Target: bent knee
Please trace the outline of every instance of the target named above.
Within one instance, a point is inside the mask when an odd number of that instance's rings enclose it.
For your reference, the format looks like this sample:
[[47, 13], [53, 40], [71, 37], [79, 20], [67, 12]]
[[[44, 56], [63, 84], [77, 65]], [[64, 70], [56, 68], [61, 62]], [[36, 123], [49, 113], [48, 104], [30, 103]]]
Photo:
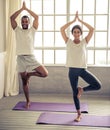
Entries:
[[98, 90], [101, 89], [101, 85], [99, 85], [98, 88]]
[[44, 78], [48, 76], [48, 72], [44, 73], [43, 72], [42, 77], [44, 77]]
[[101, 84], [100, 82], [97, 86], [97, 90], [101, 89]]

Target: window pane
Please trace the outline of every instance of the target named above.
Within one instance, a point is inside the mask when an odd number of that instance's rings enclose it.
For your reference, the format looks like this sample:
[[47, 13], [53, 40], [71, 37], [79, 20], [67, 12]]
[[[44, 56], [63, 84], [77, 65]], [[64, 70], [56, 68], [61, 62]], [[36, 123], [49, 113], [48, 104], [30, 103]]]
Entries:
[[70, 0], [70, 14], [75, 14], [76, 12], [77, 10], [79, 14], [82, 14], [82, 0]]
[[[38, 27], [37, 31], [42, 31], [42, 16], [39, 16], [38, 23]], [[34, 18], [32, 16], [32, 20], [31, 23], [32, 21], [31, 25], [32, 27]]]
[[47, 47], [53, 47], [54, 45], [54, 33], [52, 32], [44, 32], [44, 46]]
[[107, 16], [103, 16], [105, 15], [101, 16], [96, 16], [96, 30], [107, 30]]
[[56, 32], [55, 35], [55, 46], [58, 47], [65, 47], [66, 46], [64, 41], [62, 37], [60, 32]]
[[[40, 0], [32, 0], [31, 5], [32, 11], [37, 12], [37, 14], [42, 14], [42, 1]], [[27, 1], [26, 2], [27, 4]]]
[[42, 32], [36, 32], [35, 36], [35, 40], [34, 45], [36, 47], [41, 47], [42, 45]]
[[38, 27], [38, 31], [41, 31], [42, 29], [42, 16], [39, 16], [38, 23], [39, 23]]
[[[94, 33], [88, 44], [87, 43], [87, 47], [94, 47]], [[88, 32], [83, 32], [83, 38], [85, 38], [88, 34]]]
[[44, 0], [43, 3], [43, 13], [46, 14], [53, 14], [54, 12], [54, 0]]
[[106, 51], [104, 50], [96, 50], [95, 55], [95, 64], [98, 65], [102, 65], [106, 64]]
[[65, 23], [66, 25], [66, 16], [55, 16], [55, 29], [59, 31], [60, 31], [61, 25], [62, 27]]
[[34, 50], [34, 54], [38, 62], [42, 63], [42, 50]]
[[56, 50], [55, 53], [55, 63], [58, 64], [65, 64], [66, 62], [66, 51], [64, 50]]
[[107, 45], [107, 33], [105, 32], [96, 32], [96, 39], [95, 46], [98, 47], [106, 47]]
[[55, 13], [58, 14], [66, 14], [66, 7], [67, 3], [66, 5], [66, 0], [62, 0], [58, 1], [60, 0], [55, 0]]
[[88, 50], [87, 53], [87, 64], [89, 64], [93, 65], [94, 63], [94, 50]]
[[54, 50], [44, 50], [44, 64], [54, 64]]
[[[110, 46], [110, 41], [109, 39], [108, 46], [109, 48]], [[109, 36], [109, 38], [110, 38], [110, 37]]]
[[[110, 0], [58, 0], [25, 0], [26, 2], [26, 6], [39, 15], [39, 24], [38, 29], [35, 35], [35, 39], [34, 46], [36, 47], [35, 54], [36, 57], [39, 62], [45, 64], [65, 64], [66, 56], [66, 45], [61, 35], [60, 30], [61, 26], [62, 26], [68, 22], [66, 21], [72, 21], [75, 16], [77, 10], [79, 14], [79, 18], [88, 23], [95, 28], [94, 34], [93, 35], [87, 46], [87, 63], [90, 65], [104, 65], [108, 63], [110, 66], [110, 52], [109, 48], [110, 46], [110, 42], [108, 38], [110, 37], [108, 32], [109, 28], [107, 28], [109, 23], [109, 16], [108, 12], [109, 6], [108, 7], [109, 1]], [[77, 21], [76, 22], [70, 25], [67, 30], [67, 34], [71, 39], [75, 39], [74, 38], [71, 34], [71, 30], [74, 25], [78, 24], [81, 26], [83, 30], [83, 35], [82, 33], [81, 39], [86, 37], [88, 33], [88, 30], [81, 22]], [[31, 19], [31, 26], [34, 18], [30, 16], [28, 12], [23, 10], [22, 15], [29, 15]], [[22, 7], [22, 2], [21, 5]]]
[[[84, 21], [89, 24], [93, 27], [94, 27], [94, 16], [83, 16], [83, 21]], [[85, 30], [88, 30], [87, 27], [83, 26], [84, 31]]]
[[94, 14], [94, 0], [83, 0], [83, 4], [84, 14]]
[[52, 16], [44, 16], [44, 17], [43, 21], [44, 19], [43, 23], [44, 27], [44, 30], [53, 30], [54, 28], [54, 23], [53, 25], [54, 21], [54, 17]]
[[103, 14], [107, 13], [108, 7], [107, 9], [108, 5], [108, 0], [96, 0], [96, 13], [99, 14]]
[[[108, 38], [108, 47], [110, 47], [110, 27], [109, 25], [109, 29]], [[109, 20], [109, 24], [110, 26], [110, 22]]]

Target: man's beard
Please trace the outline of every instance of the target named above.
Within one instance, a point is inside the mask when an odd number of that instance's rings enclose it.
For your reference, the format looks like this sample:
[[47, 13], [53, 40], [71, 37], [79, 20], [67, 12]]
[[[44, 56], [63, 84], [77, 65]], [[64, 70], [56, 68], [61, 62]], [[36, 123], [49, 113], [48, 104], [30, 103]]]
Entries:
[[22, 25], [23, 30], [24, 29], [28, 29], [28, 25]]

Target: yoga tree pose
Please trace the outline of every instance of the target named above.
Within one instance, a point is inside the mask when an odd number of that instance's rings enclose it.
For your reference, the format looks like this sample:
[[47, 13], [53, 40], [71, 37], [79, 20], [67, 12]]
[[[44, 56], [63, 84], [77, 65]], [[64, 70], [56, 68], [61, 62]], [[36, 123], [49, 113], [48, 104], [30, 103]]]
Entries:
[[[80, 19], [78, 15], [78, 12], [76, 12], [75, 18], [71, 21], [61, 27], [61, 33], [62, 37], [64, 40], [66, 44], [67, 48], [67, 57], [66, 66], [69, 67], [69, 72], [68, 74], [69, 78], [73, 93], [73, 98], [77, 112], [77, 116], [75, 120], [73, 121], [79, 122], [81, 119], [80, 102], [79, 97], [80, 99], [81, 94], [86, 91], [99, 90], [101, 88], [101, 84], [97, 78], [92, 74], [88, 71], [87, 71], [86, 54], [86, 49], [87, 45], [91, 38], [93, 34], [94, 30], [94, 28], [92, 26], [85, 22]], [[78, 25], [73, 26], [71, 32], [74, 38], [73, 40], [68, 37], [66, 33], [66, 29], [71, 25], [76, 22], [77, 21], [78, 21], [89, 29], [88, 33], [86, 37], [82, 39], [80, 39], [80, 37], [82, 34], [82, 28]], [[82, 87], [81, 88], [78, 84], [78, 78], [81, 77], [84, 81], [88, 83], [88, 86]]]
[[[30, 104], [29, 93], [29, 80], [30, 76], [46, 77], [48, 74], [48, 72], [46, 68], [38, 62], [33, 54], [34, 50], [34, 39], [35, 33], [38, 27], [38, 15], [33, 12], [27, 8], [25, 2], [23, 2], [22, 8], [17, 11], [10, 17], [11, 23], [13, 30], [15, 30], [16, 38], [16, 51], [18, 67], [18, 72], [20, 73], [22, 80], [23, 84], [23, 88], [26, 99], [26, 108], [29, 108]], [[26, 11], [34, 18], [32, 27], [29, 28], [30, 22], [30, 20], [28, 16], [26, 15], [21, 18], [21, 27], [18, 26], [16, 20], [17, 16], [24, 10]]]

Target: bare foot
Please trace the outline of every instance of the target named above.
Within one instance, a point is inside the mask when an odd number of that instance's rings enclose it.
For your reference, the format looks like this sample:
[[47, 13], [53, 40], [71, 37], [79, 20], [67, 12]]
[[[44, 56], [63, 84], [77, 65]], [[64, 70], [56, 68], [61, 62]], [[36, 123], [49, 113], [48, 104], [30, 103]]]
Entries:
[[80, 122], [81, 118], [82, 118], [81, 114], [79, 115], [78, 115], [76, 119], [73, 120], [76, 122]]
[[79, 87], [78, 88], [78, 93], [77, 98], [80, 98], [83, 91], [83, 88]]
[[27, 102], [25, 106], [26, 109], [29, 109], [30, 107], [30, 102]]

